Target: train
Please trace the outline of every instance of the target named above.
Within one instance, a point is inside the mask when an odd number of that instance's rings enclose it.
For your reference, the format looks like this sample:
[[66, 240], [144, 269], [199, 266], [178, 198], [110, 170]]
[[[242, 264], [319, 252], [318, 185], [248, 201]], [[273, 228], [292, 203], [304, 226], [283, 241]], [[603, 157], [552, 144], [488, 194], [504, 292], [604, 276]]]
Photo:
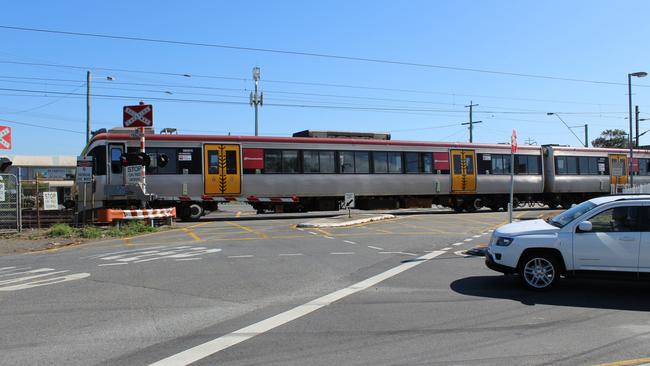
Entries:
[[290, 137], [157, 134], [150, 128], [145, 129], [146, 153], [151, 158], [146, 170], [146, 184], [127, 184], [123, 155], [140, 152], [140, 139], [131, 129], [117, 128], [95, 133], [83, 151], [82, 157], [92, 157], [93, 185], [77, 184], [77, 193], [85, 197], [77, 199], [79, 211], [96, 210], [102, 208], [133, 208], [145, 204], [150, 208], [175, 207], [179, 218], [190, 221], [197, 220], [207, 212], [218, 209], [219, 204], [234, 201], [249, 203], [259, 213], [337, 210], [346, 193], [355, 193], [357, 209], [382, 209], [445, 206], [459, 212], [473, 212], [485, 206], [493, 210], [506, 209], [510, 185], [510, 169], [514, 162], [514, 204], [537, 203], [554, 208], [569, 207], [574, 203], [611, 192], [612, 187], [626, 186], [632, 175], [635, 184], [650, 183], [650, 152], [636, 149], [631, 160], [627, 150], [546, 145], [520, 145], [512, 162], [510, 144], [400, 141], [390, 140], [390, 134], [303, 130]]

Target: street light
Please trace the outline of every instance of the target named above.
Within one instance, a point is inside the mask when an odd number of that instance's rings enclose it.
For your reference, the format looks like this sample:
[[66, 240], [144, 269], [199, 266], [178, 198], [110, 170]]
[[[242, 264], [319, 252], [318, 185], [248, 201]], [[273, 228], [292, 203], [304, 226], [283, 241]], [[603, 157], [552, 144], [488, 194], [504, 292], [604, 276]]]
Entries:
[[[586, 124], [583, 126], [572, 126], [574, 127], [568, 126], [568, 125], [560, 116], [558, 113], [552, 112], [548, 112], [547, 115], [555, 115], [569, 130], [578, 140], [580, 143], [584, 145], [584, 147], [588, 147], [588, 125]], [[585, 131], [585, 140], [583, 144], [582, 140], [573, 132], [572, 128], [576, 128], [577, 127], [584, 127]]]
[[[86, 145], [90, 141], [91, 133], [90, 109], [90, 86], [92, 77], [91, 75], [91, 71], [87, 71], [87, 77], [86, 100]], [[105, 79], [109, 81], [113, 81], [115, 77], [111, 76], [105, 76]]]
[[634, 185], [633, 184], [633, 175], [631, 170], [633, 158], [633, 142], [632, 138], [633, 134], [632, 111], [632, 101], [631, 78], [632, 76], [641, 78], [647, 76], [647, 72], [635, 72], [628, 74], [628, 105], [629, 117], [628, 115], [629, 121], [629, 139], [628, 137], [629, 147], [630, 160], [628, 168], [630, 186]]

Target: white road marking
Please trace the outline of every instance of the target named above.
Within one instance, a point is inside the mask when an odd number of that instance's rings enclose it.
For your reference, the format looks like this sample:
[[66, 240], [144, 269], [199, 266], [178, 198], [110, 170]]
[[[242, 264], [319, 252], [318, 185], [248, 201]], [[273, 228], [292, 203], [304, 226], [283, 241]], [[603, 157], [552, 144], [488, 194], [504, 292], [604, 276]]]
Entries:
[[[13, 271], [15, 272], [9, 272], [1, 274], [0, 277], [14, 276], [16, 276], [14, 275], [39, 273], [53, 271], [55, 270], [51, 268], [40, 268], [38, 269], [30, 270], [19, 272]], [[31, 268], [29, 267], [25, 268], [18, 269], [19, 271], [21, 270]]]
[[356, 254], [353, 252], [332, 252], [328, 254], [332, 255], [345, 255]]
[[307, 233], [314, 235], [318, 235], [319, 234], [315, 232], [311, 232], [311, 231]]
[[[97, 258], [118, 254], [119, 254], [132, 252], [144, 250], [142, 249], [131, 249], [129, 250], [125, 250], [114, 252], [105, 253], [86, 257], [82, 257], [83, 259], [90, 258]], [[152, 247], [146, 248], [147, 250], [163, 248], [165, 246], [156, 246]]]
[[285, 254], [279, 254], [279, 256], [301, 256], [304, 254], [300, 253], [289, 253]]
[[230, 255], [232, 256], [227, 256], [227, 258], [250, 258], [254, 256], [252, 255]]
[[49, 271], [47, 273], [36, 275], [21, 277], [0, 281], [0, 286], [2, 285], [19, 282], [25, 281], [37, 278], [39, 278], [61, 273], [69, 272], [68, 270], [64, 270], [62, 271], [57, 271], [53, 272]]
[[328, 236], [323, 236], [324, 238], [331, 239], [335, 239], [335, 238]]
[[460, 251], [455, 251], [454, 254], [458, 256], [465, 257], [471, 257], [470, 255], [464, 254], [465, 250], [458, 250]]
[[469, 242], [473, 240], [472, 238], [468, 238], [463, 240], [466, 242]]
[[474, 235], [473, 238], [479, 238], [482, 236], [480, 235]]
[[303, 228], [297, 228], [297, 230], [301, 231], [305, 231], [304, 230]]
[[100, 264], [97, 266], [111, 266], [124, 265], [129, 264], [124, 262], [119, 262], [117, 263], [110, 263]]
[[451, 247], [444, 247], [446, 248], [442, 248], [441, 250], [446, 251], [452, 249]]
[[490, 230], [487, 231], [491, 233], [494, 232], [494, 229], [490, 229]]
[[383, 250], [383, 248], [372, 246], [366, 246], [369, 248], [377, 250]]
[[[34, 281], [26, 283], [9, 286], [0, 287], [0, 291], [13, 291], [26, 289], [36, 287], [55, 284], [66, 282], [74, 280], [82, 279], [90, 276], [90, 273], [77, 273], [73, 274], [51, 278]], [[67, 271], [51, 272], [48, 275], [56, 273], [69, 272]]]
[[7, 270], [13, 269], [17, 267], [14, 266], [10, 266], [12, 267], [4, 267], [0, 268], [0, 272]]
[[462, 242], [458, 242], [451, 245], [455, 246], [459, 246], [465, 244]]
[[436, 251], [417, 258], [417, 260], [404, 263], [372, 277], [299, 306], [228, 334], [214, 339], [151, 364], [151, 366], [185, 366], [207, 357], [228, 348], [287, 323], [307, 315], [344, 298], [378, 284], [403, 272], [415, 267], [446, 252]]
[[349, 244], [358, 244], [356, 242], [345, 240], [342, 241]]
[[175, 259], [175, 261], [189, 261], [200, 260], [203, 258], [182, 258], [178, 259]]
[[125, 251], [112, 253], [108, 253], [97, 258], [104, 261], [114, 261], [120, 263], [131, 263], [135, 264], [148, 262], [163, 259], [174, 259], [174, 260], [199, 256], [206, 254], [216, 253], [221, 251], [223, 249], [215, 248], [209, 249], [203, 246], [177, 246], [173, 247], [158, 247], [160, 250], [148, 248]]
[[383, 252], [379, 252], [379, 254], [401, 254], [413, 256], [416, 256], [417, 254], [407, 252], [395, 251], [381, 251]]

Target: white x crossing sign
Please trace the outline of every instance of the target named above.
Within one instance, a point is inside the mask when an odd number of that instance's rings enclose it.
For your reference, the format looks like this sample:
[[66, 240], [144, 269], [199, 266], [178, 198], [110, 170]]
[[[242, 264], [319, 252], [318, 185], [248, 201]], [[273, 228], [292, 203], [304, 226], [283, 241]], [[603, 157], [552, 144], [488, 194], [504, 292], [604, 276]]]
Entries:
[[153, 109], [152, 105], [141, 104], [136, 106], [125, 106], [123, 110], [123, 127], [149, 127], [153, 126]]
[[0, 126], [0, 150], [11, 150], [12, 146], [11, 139], [11, 127], [7, 126]]

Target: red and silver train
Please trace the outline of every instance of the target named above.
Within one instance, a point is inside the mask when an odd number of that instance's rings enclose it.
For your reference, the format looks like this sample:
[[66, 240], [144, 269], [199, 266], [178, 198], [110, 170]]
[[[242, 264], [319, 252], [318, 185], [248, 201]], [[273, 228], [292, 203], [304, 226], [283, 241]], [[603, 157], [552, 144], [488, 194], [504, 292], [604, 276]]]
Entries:
[[[138, 207], [145, 197], [150, 207], [176, 207], [179, 217], [186, 220], [197, 220], [207, 211], [215, 210], [220, 202], [239, 201], [250, 203], [258, 212], [281, 212], [337, 209], [346, 192], [355, 193], [357, 207], [361, 209], [427, 207], [436, 204], [470, 212], [482, 207], [498, 210], [507, 207], [511, 163], [510, 145], [469, 143], [390, 141], [390, 135], [361, 133], [353, 134], [304, 131], [289, 137], [223, 136], [146, 133], [146, 153], [152, 157], [152, 164], [146, 168], [146, 195], [140, 185], [125, 185], [125, 172], [120, 157], [125, 153], [139, 151], [139, 138], [122, 128], [95, 134], [82, 154], [93, 158], [94, 181], [91, 200], [79, 205], [80, 209]], [[637, 150], [631, 165], [626, 149], [581, 148], [547, 145], [543, 146], [520, 146], [514, 157], [515, 175], [515, 198], [521, 202], [537, 202], [553, 207], [567, 207], [576, 202], [595, 196], [609, 194], [613, 185], [627, 185], [630, 166], [636, 184], [650, 183], [650, 152]], [[159, 166], [155, 163], [162, 154], [166, 157], [167, 165]]]

